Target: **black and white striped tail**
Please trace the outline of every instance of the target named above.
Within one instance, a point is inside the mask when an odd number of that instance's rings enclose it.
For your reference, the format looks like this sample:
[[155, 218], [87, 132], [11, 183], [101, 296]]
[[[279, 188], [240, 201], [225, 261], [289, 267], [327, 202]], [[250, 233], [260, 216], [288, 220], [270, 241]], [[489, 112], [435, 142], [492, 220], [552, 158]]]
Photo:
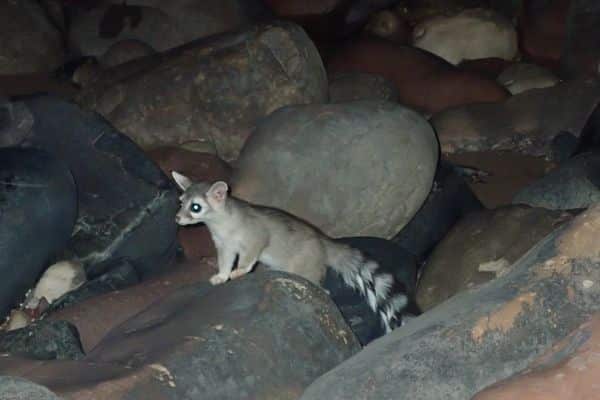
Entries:
[[331, 266], [341, 274], [345, 283], [349, 286], [358, 290], [366, 300], [371, 309], [378, 314], [387, 333], [398, 325], [400, 313], [408, 304], [408, 299], [405, 288], [398, 282], [394, 279], [393, 275], [379, 270], [379, 265], [374, 261], [366, 259], [360, 251], [346, 247], [344, 252], [338, 251], [334, 261]]

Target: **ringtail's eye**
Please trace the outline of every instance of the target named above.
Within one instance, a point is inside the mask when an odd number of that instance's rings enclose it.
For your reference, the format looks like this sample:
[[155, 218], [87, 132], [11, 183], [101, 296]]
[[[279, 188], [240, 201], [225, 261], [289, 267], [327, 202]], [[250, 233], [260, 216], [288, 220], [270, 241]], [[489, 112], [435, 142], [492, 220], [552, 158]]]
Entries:
[[202, 210], [202, 206], [200, 204], [196, 203], [191, 203], [190, 206], [190, 211], [193, 213], [198, 213]]

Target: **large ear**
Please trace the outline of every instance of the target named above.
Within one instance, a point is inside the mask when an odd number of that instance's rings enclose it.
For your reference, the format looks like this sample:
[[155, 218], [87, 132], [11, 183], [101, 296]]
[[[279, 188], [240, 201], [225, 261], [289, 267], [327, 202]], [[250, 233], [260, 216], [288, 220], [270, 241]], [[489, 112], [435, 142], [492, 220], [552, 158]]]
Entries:
[[171, 175], [178, 186], [184, 191], [192, 185], [192, 181], [190, 179], [183, 175], [175, 171], [172, 171]]
[[216, 201], [220, 203], [225, 201], [226, 197], [227, 199], [228, 186], [225, 182], [221, 181], [217, 181], [219, 182], [214, 183], [207, 192], [207, 197]]

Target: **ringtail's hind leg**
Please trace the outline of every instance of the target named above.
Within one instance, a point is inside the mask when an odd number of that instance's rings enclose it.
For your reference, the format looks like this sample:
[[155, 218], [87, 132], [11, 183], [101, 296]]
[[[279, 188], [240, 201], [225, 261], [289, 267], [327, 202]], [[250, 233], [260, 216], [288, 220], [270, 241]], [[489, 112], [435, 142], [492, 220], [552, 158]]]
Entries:
[[237, 269], [233, 271], [230, 276], [232, 280], [240, 277], [252, 271], [253, 267], [257, 262], [259, 258], [260, 252], [245, 252], [240, 254], [238, 261], [238, 265]]

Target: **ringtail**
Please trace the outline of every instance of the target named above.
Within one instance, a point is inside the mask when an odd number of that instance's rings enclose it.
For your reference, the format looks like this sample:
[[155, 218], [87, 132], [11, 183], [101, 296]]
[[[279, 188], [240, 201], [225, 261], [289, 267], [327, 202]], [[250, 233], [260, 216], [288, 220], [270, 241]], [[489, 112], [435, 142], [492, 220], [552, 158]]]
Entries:
[[[172, 177], [183, 192], [180, 198], [181, 206], [174, 219], [178, 225], [188, 225], [204, 222], [208, 228], [217, 250], [218, 273], [209, 278], [212, 285], [217, 285], [250, 273], [257, 261], [269, 268], [299, 275], [318, 285], [324, 280], [328, 266], [340, 274], [346, 284], [360, 292], [365, 298], [372, 310], [379, 316], [387, 333], [398, 325], [400, 313], [408, 304], [407, 294], [396, 291], [397, 283], [391, 274], [380, 271], [377, 263], [364, 257], [361, 251], [336, 242], [309, 224], [279, 209], [255, 205], [228, 195], [228, 185], [221, 181], [211, 184], [200, 182], [196, 183], [173, 170]], [[237, 257], [237, 269], [233, 269]]]

